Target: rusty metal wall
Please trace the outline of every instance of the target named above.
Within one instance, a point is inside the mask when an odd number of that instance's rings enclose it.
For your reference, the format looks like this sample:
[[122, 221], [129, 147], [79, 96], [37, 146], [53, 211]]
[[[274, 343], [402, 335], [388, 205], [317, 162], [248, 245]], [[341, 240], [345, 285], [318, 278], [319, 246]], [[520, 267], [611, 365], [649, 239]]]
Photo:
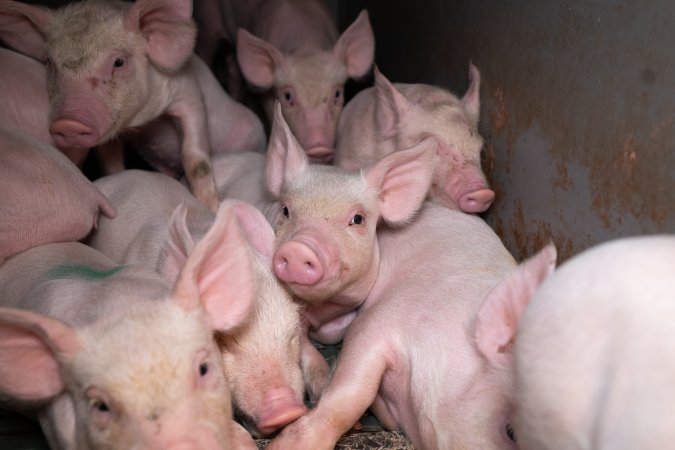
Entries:
[[461, 95], [466, 88], [469, 59], [477, 65], [482, 75], [481, 96], [482, 106], [480, 130], [486, 141], [484, 169], [498, 197], [485, 217], [517, 258], [527, 257], [552, 238], [558, 247], [561, 261], [589, 246], [614, 237], [675, 231], [675, 3], [652, 0], [622, 1], [539, 1], [437, 0], [433, 1], [343, 0], [339, 18], [348, 24], [362, 8], [368, 8], [377, 40], [376, 63], [389, 79], [400, 82], [422, 82], [443, 86]]

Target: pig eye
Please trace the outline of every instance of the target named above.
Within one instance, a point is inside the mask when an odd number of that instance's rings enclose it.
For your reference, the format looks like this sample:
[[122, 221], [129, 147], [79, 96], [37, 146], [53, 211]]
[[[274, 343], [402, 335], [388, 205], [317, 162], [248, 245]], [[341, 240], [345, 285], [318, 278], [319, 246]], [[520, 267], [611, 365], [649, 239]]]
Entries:
[[513, 442], [517, 442], [515, 431], [512, 426], [511, 424], [507, 423], [505, 427], [505, 432], [507, 437]]
[[122, 57], [118, 57], [114, 60], [113, 64], [114, 68], [120, 68], [124, 66], [125, 64], [125, 59]]
[[208, 374], [209, 370], [209, 366], [207, 362], [204, 362], [199, 365], [199, 375], [203, 377]]
[[336, 104], [342, 96], [342, 90], [337, 88], [334, 94], [334, 100]]
[[289, 211], [288, 207], [284, 205], [282, 209], [283, 216], [284, 215], [287, 219], [289, 216]]
[[353, 225], [359, 225], [363, 223], [365, 219], [363, 215], [359, 214], [357, 214], [353, 216], [350, 222], [350, 226]]
[[292, 93], [289, 91], [285, 91], [283, 95], [283, 96], [286, 101], [290, 106], [294, 106], [294, 101]]
[[110, 409], [107, 403], [99, 399], [94, 399], [96, 400], [93, 400], [91, 405], [93, 409], [97, 410], [96, 411], [105, 413], [110, 411]]

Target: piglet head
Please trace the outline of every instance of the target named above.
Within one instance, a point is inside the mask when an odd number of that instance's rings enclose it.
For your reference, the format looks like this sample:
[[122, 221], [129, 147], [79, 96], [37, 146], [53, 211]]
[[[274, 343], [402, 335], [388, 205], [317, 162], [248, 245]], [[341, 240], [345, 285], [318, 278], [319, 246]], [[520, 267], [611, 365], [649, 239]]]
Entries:
[[323, 50], [312, 47], [301, 48], [291, 54], [286, 54], [271, 44], [241, 29], [238, 33], [237, 54], [242, 71], [248, 82], [262, 91], [273, 90], [266, 101], [268, 117], [272, 117], [274, 100], [278, 101], [281, 105], [284, 116], [294, 135], [312, 162], [327, 163], [331, 161], [334, 147], [337, 124], [344, 102], [344, 85], [347, 79], [362, 77], [370, 70], [374, 56], [374, 37], [367, 13], [364, 9], [355, 21], [339, 38], [331, 50]]
[[10, 23], [0, 34], [10, 45], [47, 64], [48, 74], [48, 87], [51, 103], [51, 133], [57, 146], [63, 149], [77, 149], [88, 148], [110, 140], [125, 127], [141, 125], [132, 123], [134, 116], [150, 101], [152, 70], [171, 72], [178, 70], [192, 54], [196, 30], [191, 18], [191, 2], [164, 0], [139, 0], [132, 4], [108, 2], [97, 0], [84, 0], [53, 11], [40, 7], [8, 1], [0, 5], [0, 20]]
[[405, 148], [425, 138], [434, 139], [438, 158], [429, 195], [430, 200], [447, 207], [469, 213], [478, 213], [487, 210], [494, 199], [495, 194], [489, 187], [481, 168], [481, 152], [484, 142], [477, 130], [480, 104], [479, 92], [480, 82], [480, 73], [474, 65], [470, 64], [469, 74], [470, 85], [463, 98], [459, 99], [453, 94], [442, 89], [426, 85], [407, 85], [402, 92], [376, 69], [375, 74], [375, 121], [379, 135], [383, 137], [385, 144], [397, 149]]
[[392, 225], [400, 225], [411, 219], [427, 194], [433, 169], [434, 154], [428, 140], [410, 149], [387, 156], [370, 168], [361, 172], [350, 172], [333, 166], [311, 165], [285, 122], [278, 104], [267, 154], [266, 175], [269, 190], [280, 199], [280, 210], [275, 222], [276, 246], [273, 262], [276, 275], [290, 287], [294, 294], [309, 302], [319, 302], [342, 295], [363, 300], [373, 283], [379, 266], [379, 252], [376, 236], [376, 228], [381, 218]]

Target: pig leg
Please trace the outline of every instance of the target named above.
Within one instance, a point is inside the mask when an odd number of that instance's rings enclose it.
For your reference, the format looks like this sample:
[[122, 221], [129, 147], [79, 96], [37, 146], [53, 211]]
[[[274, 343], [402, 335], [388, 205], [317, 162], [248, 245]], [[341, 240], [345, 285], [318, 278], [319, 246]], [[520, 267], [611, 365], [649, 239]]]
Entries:
[[115, 139], [104, 144], [101, 144], [93, 149], [98, 161], [100, 169], [103, 175], [111, 175], [125, 170], [124, 157], [124, 145], [120, 140]]
[[[183, 136], [182, 149], [182, 163], [186, 177], [190, 184], [191, 190], [195, 197], [205, 204], [214, 214], [218, 208], [218, 201], [215, 181], [210, 158], [210, 144], [208, 136], [206, 114], [203, 105], [187, 102], [179, 102], [170, 108], [169, 114], [179, 121]], [[201, 97], [201, 93], [196, 91], [192, 94]]]
[[251, 435], [246, 430], [242, 425], [237, 422], [233, 420], [231, 423], [232, 439], [233, 444], [234, 442], [234, 448], [240, 450], [257, 450], [257, 446]]
[[382, 377], [388, 365], [385, 353], [389, 350], [382, 347], [382, 340], [365, 339], [365, 335], [360, 335], [358, 340], [362, 339], [370, 345], [348, 345], [344, 347], [332, 379], [325, 390], [317, 407], [285, 428], [268, 446], [268, 450], [283, 449], [299, 449], [328, 450], [333, 449], [338, 439], [354, 425], [376, 398]]
[[305, 385], [308, 393], [311, 404], [314, 405], [320, 400], [321, 394], [330, 381], [331, 375], [331, 369], [324, 357], [314, 346], [304, 332], [301, 338], [301, 360], [300, 362], [304, 378]]

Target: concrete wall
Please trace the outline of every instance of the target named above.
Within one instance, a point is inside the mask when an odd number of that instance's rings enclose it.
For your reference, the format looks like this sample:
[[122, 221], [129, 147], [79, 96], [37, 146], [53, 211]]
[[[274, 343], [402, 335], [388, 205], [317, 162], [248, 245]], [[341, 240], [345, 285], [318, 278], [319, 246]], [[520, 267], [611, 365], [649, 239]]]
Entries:
[[375, 0], [346, 0], [340, 3], [340, 19], [345, 27], [363, 7], [369, 10], [377, 41], [376, 62], [384, 74], [394, 81], [428, 83], [446, 87], [460, 95], [466, 90], [468, 61], [473, 61], [482, 72], [480, 130], [486, 141], [484, 169], [498, 197], [485, 217], [518, 259], [531, 254], [551, 238], [558, 245], [561, 261], [595, 243], [626, 235], [675, 232], [675, 95], [675, 3], [654, 0], [565, 2], [548, 0], [530, 1], [443, 0], [399, 1]]

